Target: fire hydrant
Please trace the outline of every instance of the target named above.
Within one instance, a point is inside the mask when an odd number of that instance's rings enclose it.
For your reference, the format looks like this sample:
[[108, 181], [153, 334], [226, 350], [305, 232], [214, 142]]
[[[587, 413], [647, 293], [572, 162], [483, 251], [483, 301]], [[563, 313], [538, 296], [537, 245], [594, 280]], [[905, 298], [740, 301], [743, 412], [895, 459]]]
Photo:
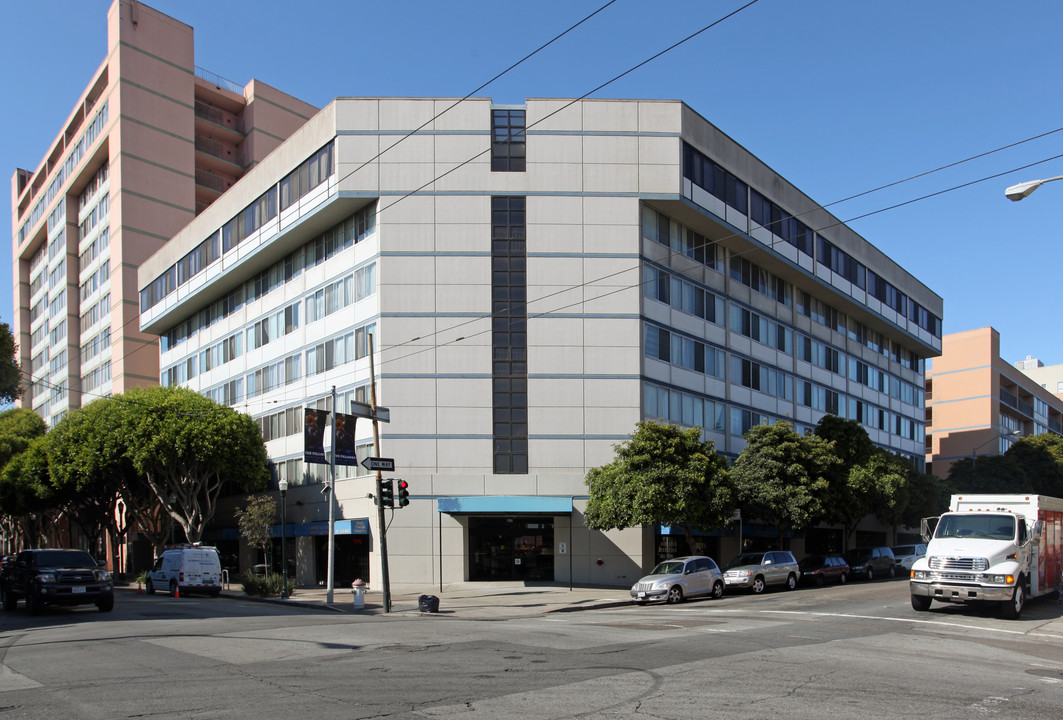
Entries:
[[364, 609], [365, 603], [365, 594], [369, 588], [364, 581], [359, 578], [352, 583], [353, 603], [354, 610]]

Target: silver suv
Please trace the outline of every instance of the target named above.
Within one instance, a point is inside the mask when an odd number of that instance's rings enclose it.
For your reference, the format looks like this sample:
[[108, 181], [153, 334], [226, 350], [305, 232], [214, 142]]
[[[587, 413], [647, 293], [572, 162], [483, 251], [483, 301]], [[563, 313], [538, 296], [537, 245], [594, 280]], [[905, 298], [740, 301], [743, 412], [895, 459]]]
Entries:
[[669, 603], [680, 603], [687, 597], [702, 595], [718, 598], [723, 595], [725, 584], [719, 567], [711, 558], [703, 556], [685, 556], [663, 561], [631, 587], [630, 593], [632, 600], [638, 604], [655, 601], [665, 601]]
[[789, 550], [744, 553], [734, 558], [727, 566], [724, 577], [727, 588], [736, 588], [749, 589], [756, 593], [762, 593], [766, 587], [773, 585], [782, 585], [791, 590], [795, 589], [801, 574], [797, 561]]

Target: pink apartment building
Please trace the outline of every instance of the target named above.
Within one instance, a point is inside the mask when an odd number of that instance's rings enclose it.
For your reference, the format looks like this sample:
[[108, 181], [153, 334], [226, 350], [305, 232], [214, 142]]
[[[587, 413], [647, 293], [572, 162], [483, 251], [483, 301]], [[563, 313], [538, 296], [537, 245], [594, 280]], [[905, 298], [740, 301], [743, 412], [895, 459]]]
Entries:
[[1001, 358], [999, 333], [992, 326], [979, 329], [944, 335], [941, 356], [934, 358], [926, 374], [926, 458], [928, 471], [941, 478], [946, 477], [950, 466], [958, 459], [1003, 453], [1020, 437], [1050, 432], [1063, 434], [1063, 399], [1011, 363]]
[[158, 338], [140, 331], [137, 271], [140, 265], [317, 111], [315, 107], [255, 80], [242, 87], [195, 66], [193, 28], [134, 0], [115, 0], [108, 10], [105, 57], [35, 170], [16, 169], [12, 178], [14, 331], [26, 389], [19, 405], [36, 410], [51, 426], [69, 409], [134, 386], [159, 383]]

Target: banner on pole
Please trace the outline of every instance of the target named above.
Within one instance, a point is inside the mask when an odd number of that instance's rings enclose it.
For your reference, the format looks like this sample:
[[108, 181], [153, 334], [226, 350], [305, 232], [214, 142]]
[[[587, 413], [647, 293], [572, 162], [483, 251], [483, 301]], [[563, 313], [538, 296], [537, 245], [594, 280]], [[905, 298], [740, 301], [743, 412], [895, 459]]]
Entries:
[[336, 412], [335, 419], [335, 456], [337, 465], [354, 466], [358, 464], [355, 447], [355, 438], [356, 416]]
[[324, 432], [328, 422], [329, 411], [306, 408], [304, 426], [304, 462], [308, 464], [314, 463], [319, 464], [328, 464], [324, 450]]

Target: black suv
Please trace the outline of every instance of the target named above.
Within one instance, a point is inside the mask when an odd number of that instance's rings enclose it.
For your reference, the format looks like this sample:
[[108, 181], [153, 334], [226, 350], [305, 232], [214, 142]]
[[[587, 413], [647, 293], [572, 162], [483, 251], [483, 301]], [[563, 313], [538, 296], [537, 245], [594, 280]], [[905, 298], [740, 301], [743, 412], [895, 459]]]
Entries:
[[896, 562], [895, 557], [890, 547], [884, 546], [880, 547], [855, 548], [846, 552], [844, 557], [849, 567], [849, 576], [855, 579], [863, 578], [869, 581], [873, 580], [876, 576], [893, 578], [896, 574]]
[[0, 573], [0, 600], [5, 611], [15, 611], [19, 599], [24, 599], [30, 612], [35, 615], [48, 605], [68, 605], [95, 604], [100, 611], [110, 612], [114, 605], [113, 583], [110, 572], [99, 566], [88, 552], [74, 549], [35, 549], [22, 551]]

